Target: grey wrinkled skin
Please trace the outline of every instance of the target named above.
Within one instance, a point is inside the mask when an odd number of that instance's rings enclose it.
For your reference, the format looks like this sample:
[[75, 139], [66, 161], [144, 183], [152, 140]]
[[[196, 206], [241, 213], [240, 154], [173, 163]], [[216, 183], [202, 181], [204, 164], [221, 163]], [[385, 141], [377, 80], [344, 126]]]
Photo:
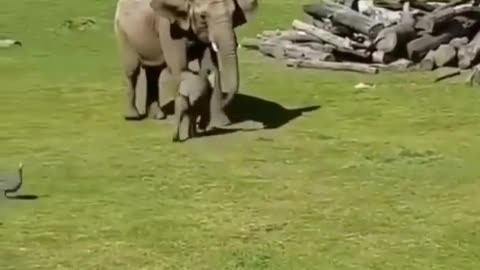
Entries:
[[[173, 142], [180, 142], [182, 138], [188, 139], [197, 136], [197, 121], [201, 118], [206, 118], [209, 110], [210, 99], [212, 91], [212, 87], [208, 78], [204, 75], [190, 71], [185, 71], [181, 73], [181, 80], [179, 90], [175, 100], [175, 124], [174, 133], [172, 139]], [[167, 69], [165, 69], [160, 76], [160, 82], [162, 83], [172, 79], [171, 75]], [[181, 126], [183, 121], [187, 121], [188, 130], [187, 131], [187, 135], [180, 134]]]
[[[135, 106], [135, 89], [140, 68], [147, 66], [154, 66], [167, 67], [173, 76], [171, 88], [175, 93], [179, 90], [181, 73], [187, 70], [187, 65], [190, 60], [187, 51], [189, 44], [205, 44], [205, 50], [215, 52], [214, 69], [216, 81], [213, 93], [210, 100], [210, 126], [222, 126], [230, 123], [224, 112], [225, 107], [229, 105], [239, 88], [239, 78], [236, 35], [234, 29], [239, 26], [244, 24], [253, 16], [257, 9], [257, 0], [118, 0], [115, 16], [114, 27], [124, 68], [124, 73], [128, 80], [125, 114], [125, 119], [139, 119], [139, 114]], [[160, 107], [160, 99], [155, 109], [157, 113], [157, 118], [165, 118], [164, 114]], [[225, 99], [222, 98], [222, 91], [227, 94]]]

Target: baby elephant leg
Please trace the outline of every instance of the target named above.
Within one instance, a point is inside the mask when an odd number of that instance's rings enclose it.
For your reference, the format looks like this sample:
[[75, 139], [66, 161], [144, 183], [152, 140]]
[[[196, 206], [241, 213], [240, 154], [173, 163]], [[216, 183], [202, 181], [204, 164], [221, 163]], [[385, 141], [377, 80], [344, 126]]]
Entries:
[[196, 112], [190, 112], [188, 115], [188, 127], [189, 125], [188, 136], [190, 138], [192, 138], [197, 136], [197, 124], [198, 114], [197, 116]]
[[188, 117], [187, 112], [188, 114], [189, 106], [187, 97], [180, 95], [182, 94], [177, 94], [176, 98], [175, 99], [175, 113], [175, 126], [174, 133], [172, 139], [173, 142], [180, 142], [180, 135], [181, 125], [185, 119], [186, 115]]

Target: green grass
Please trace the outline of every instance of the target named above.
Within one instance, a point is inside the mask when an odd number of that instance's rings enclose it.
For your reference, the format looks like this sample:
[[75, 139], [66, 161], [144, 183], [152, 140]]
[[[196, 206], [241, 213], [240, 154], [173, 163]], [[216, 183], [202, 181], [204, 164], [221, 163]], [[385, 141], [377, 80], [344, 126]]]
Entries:
[[[171, 144], [172, 123], [155, 121], [127, 122], [122, 119], [125, 83], [120, 71], [111, 23], [115, 1], [23, 0], [3, 2], [0, 11], [0, 33], [23, 41], [24, 48], [0, 51], [0, 166], [2, 173], [13, 172], [18, 161], [25, 163], [25, 186], [21, 193], [38, 195], [39, 199], [31, 201], [0, 201], [0, 269], [210, 269], [475, 269], [480, 266], [480, 193], [478, 161], [480, 157], [480, 91], [462, 84], [444, 83], [432, 84], [428, 74], [383, 74], [375, 76], [350, 73], [289, 69], [254, 52], [241, 50], [242, 92], [278, 103], [290, 109], [319, 105], [319, 109], [302, 115], [277, 129], [252, 132], [241, 132], [191, 140], [184, 144]], [[251, 36], [262, 30], [289, 27], [293, 19], [301, 16], [301, 4], [311, 1], [263, 0], [256, 21], [241, 29], [240, 37]], [[85, 32], [62, 30], [63, 20], [89, 15], [97, 19], [96, 28]], [[352, 87], [360, 81], [376, 83], [376, 89], [357, 91]]]

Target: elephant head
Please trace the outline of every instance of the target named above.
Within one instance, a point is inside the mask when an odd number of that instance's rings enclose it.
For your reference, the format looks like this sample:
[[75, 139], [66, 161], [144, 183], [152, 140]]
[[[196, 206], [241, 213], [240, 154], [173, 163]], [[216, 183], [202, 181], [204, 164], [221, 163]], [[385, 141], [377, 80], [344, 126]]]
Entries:
[[239, 88], [239, 72], [237, 52], [237, 43], [234, 29], [239, 26], [245, 24], [256, 12], [258, 4], [257, 0], [151, 0], [150, 6], [161, 16], [176, 24], [183, 30], [193, 32], [200, 41], [211, 44], [212, 48], [216, 53], [218, 61], [220, 73], [220, 82], [222, 91], [227, 93], [227, 97], [223, 102], [223, 107], [227, 106], [233, 99]]

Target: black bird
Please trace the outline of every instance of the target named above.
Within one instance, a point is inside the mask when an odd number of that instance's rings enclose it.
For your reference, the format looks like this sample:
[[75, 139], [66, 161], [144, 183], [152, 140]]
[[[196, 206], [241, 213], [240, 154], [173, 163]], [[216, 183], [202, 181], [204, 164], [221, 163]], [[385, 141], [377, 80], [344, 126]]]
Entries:
[[0, 176], [0, 190], [4, 190], [4, 196], [8, 198], [9, 198], [8, 194], [17, 192], [21, 187], [23, 183], [23, 164], [19, 162], [18, 172], [18, 176]]

